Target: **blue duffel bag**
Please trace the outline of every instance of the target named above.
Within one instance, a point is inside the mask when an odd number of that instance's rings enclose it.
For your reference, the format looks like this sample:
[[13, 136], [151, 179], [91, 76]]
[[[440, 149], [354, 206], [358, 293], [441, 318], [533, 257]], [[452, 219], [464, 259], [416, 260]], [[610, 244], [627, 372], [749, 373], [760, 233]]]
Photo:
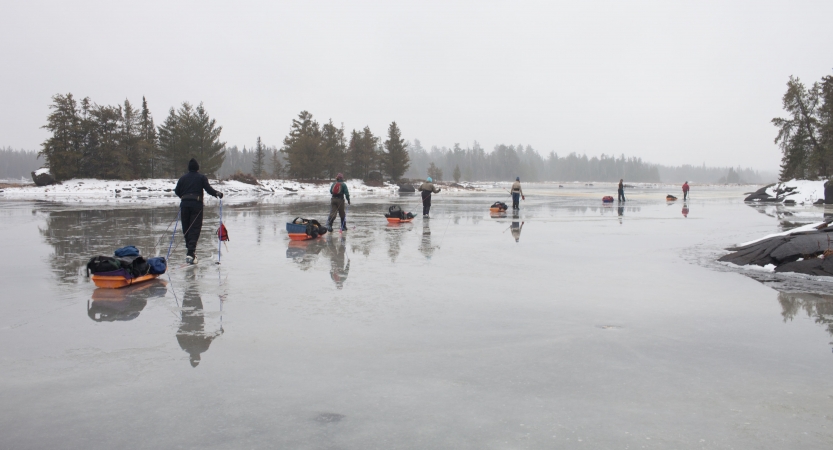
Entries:
[[134, 246], [127, 246], [117, 249], [114, 253], [114, 257], [121, 257], [140, 256], [139, 250]]
[[149, 267], [149, 273], [158, 275], [166, 273], [167, 264], [165, 258], [161, 257], [148, 258], [147, 263]]

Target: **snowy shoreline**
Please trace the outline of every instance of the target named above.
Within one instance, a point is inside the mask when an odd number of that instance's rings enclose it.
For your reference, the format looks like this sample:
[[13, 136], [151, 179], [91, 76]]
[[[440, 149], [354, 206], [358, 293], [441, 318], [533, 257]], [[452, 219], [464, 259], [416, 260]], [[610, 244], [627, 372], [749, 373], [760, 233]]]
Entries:
[[[71, 179], [59, 184], [41, 187], [30, 185], [0, 188], [0, 198], [19, 200], [43, 200], [73, 202], [138, 202], [174, 203], [179, 201], [173, 191], [176, 185], [177, 179], [146, 179], [126, 181], [119, 180]], [[210, 180], [211, 186], [223, 193], [225, 200], [235, 201], [269, 197], [282, 198], [290, 196], [328, 196], [330, 183], [305, 183], [289, 180], [261, 180], [257, 186], [232, 180]], [[379, 187], [367, 186], [362, 180], [352, 179], [346, 181], [352, 197], [387, 196], [398, 194], [398, 185], [387, 183]]]

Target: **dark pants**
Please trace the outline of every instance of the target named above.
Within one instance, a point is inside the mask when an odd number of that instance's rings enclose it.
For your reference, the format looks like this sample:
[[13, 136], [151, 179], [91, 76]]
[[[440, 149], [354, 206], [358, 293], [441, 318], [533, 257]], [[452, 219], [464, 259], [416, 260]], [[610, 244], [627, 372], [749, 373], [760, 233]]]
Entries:
[[429, 191], [426, 196], [426, 191], [423, 191], [422, 197], [423, 203], [423, 215], [428, 215], [430, 210], [431, 204], [431, 194]]
[[332, 197], [331, 202], [331, 210], [328, 219], [328, 226], [332, 226], [337, 214], [338, 214], [341, 219], [341, 228], [345, 230], [346, 226], [345, 199], [342, 197]]
[[520, 193], [512, 193], [513, 209], [519, 209]]
[[688, 200], [687, 199], [688, 191], [684, 191], [684, 201]]
[[619, 189], [618, 192], [618, 201], [626, 201], [623, 189]]
[[181, 223], [182, 229], [185, 239], [187, 251], [187, 255], [194, 256], [197, 244], [201, 231], [203, 219], [203, 204], [200, 202], [185, 201], [181, 203]]

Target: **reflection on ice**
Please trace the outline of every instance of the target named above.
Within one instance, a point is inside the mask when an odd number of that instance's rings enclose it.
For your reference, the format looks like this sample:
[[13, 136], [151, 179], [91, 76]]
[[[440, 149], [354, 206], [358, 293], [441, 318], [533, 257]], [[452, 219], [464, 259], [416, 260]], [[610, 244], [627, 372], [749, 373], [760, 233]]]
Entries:
[[197, 367], [201, 360], [201, 354], [206, 352], [214, 339], [223, 334], [222, 322], [217, 331], [209, 332], [205, 331], [205, 318], [203, 304], [199, 288], [199, 283], [194, 273], [197, 268], [189, 269], [185, 277], [185, 290], [183, 294], [181, 320], [176, 335], [177, 340], [181, 348], [190, 355], [190, 363], [192, 367]]
[[833, 337], [833, 295], [807, 293], [783, 292], [778, 292], [778, 300], [783, 310], [782, 315], [785, 322], [792, 321], [799, 312], [803, 311], [808, 317], [812, 317], [817, 324], [824, 325], [828, 333]]
[[158, 279], [122, 289], [107, 289], [97, 288], [92, 295], [92, 302], [88, 301], [87, 312], [90, 319], [99, 322], [125, 321], [136, 319], [147, 304], [148, 299], [164, 297], [167, 292], [166, 283]]

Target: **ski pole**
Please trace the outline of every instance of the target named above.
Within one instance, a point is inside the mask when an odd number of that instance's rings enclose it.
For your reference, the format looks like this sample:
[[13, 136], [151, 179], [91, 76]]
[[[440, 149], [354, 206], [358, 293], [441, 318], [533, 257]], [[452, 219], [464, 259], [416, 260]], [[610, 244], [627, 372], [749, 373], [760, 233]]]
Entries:
[[222, 231], [223, 223], [222, 216], [223, 218], [222, 211], [222, 197], [219, 200], [219, 208], [220, 226], [218, 232], [218, 260], [216, 264], [219, 265], [221, 259], [222, 237]]
[[171, 238], [166, 258], [165, 257], [166, 262], [170, 260], [169, 259], [171, 252], [177, 229], [180, 217], [181, 217], [181, 208], [180, 208], [175, 224], [175, 225]]

